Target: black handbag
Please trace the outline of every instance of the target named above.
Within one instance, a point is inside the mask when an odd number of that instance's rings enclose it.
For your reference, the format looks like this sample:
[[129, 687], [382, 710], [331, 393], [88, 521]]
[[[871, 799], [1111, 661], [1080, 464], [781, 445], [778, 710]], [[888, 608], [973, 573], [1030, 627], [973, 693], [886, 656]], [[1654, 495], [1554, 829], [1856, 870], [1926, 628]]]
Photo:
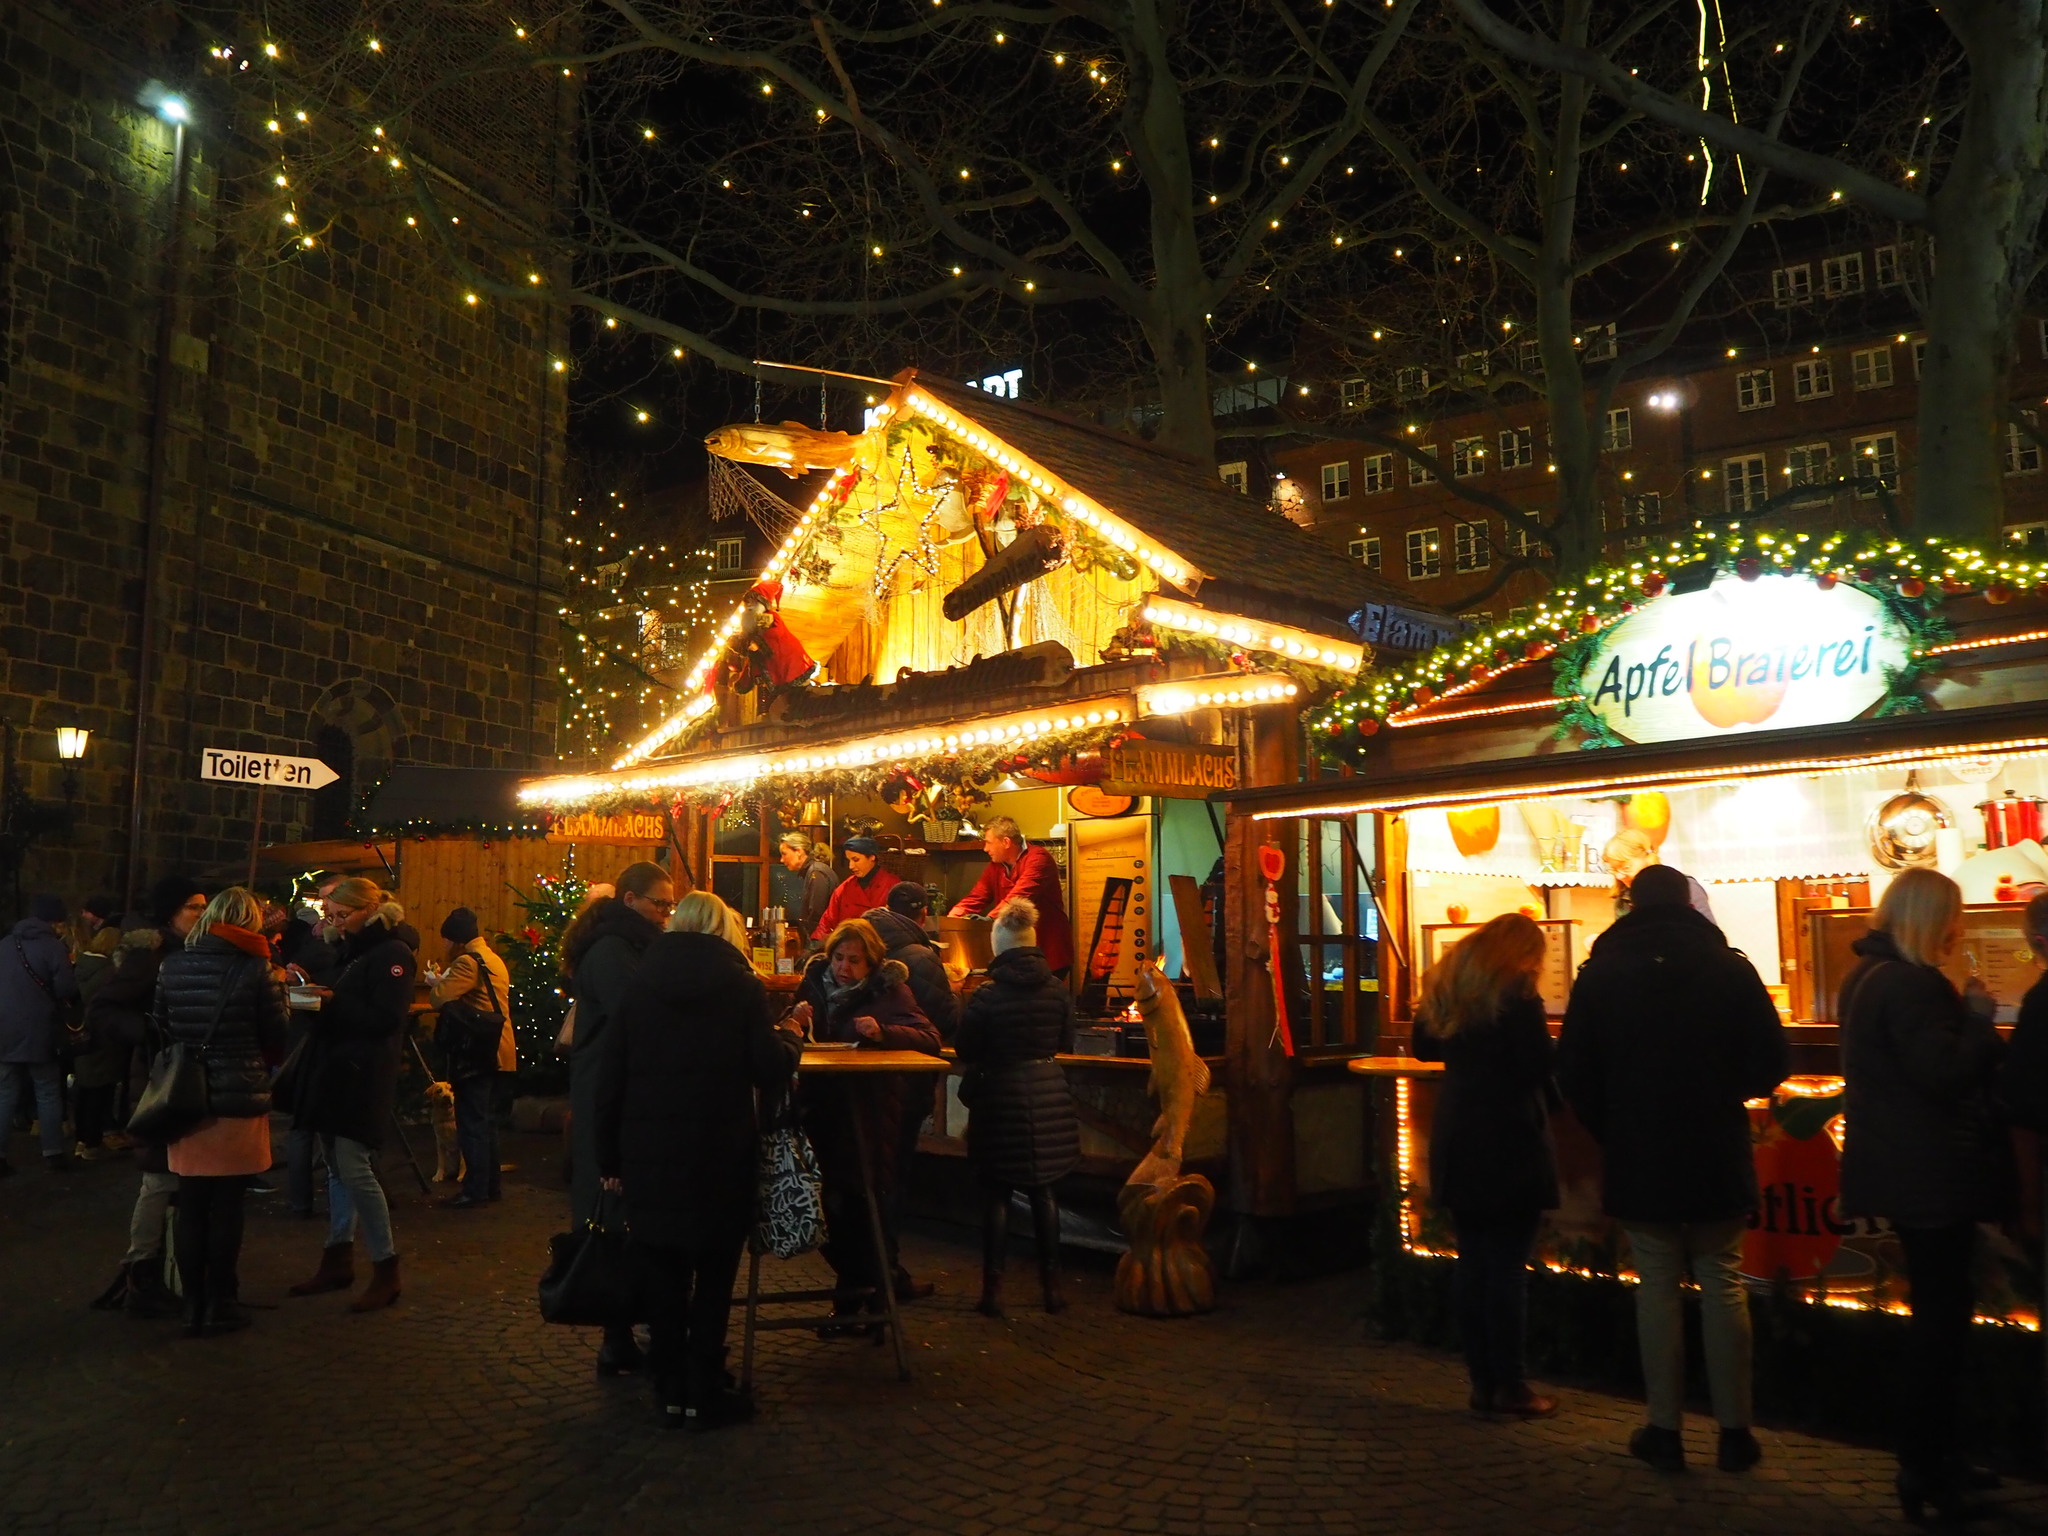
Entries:
[[452, 1077], [459, 1079], [478, 1076], [497, 1070], [499, 1047], [508, 1020], [496, 996], [491, 971], [479, 956], [478, 967], [490, 1004], [489, 1010], [478, 1009], [462, 998], [439, 1005], [436, 1034]]
[[271, 1102], [274, 1110], [296, 1114], [300, 1108], [299, 1101], [304, 1090], [312, 1047], [312, 1036], [309, 1030], [294, 1044], [271, 1082]]
[[637, 1265], [612, 1193], [601, 1190], [592, 1219], [581, 1230], [557, 1234], [550, 1240], [550, 1262], [538, 1285], [539, 1308], [545, 1322], [573, 1326], [608, 1326], [638, 1322], [641, 1290]]
[[224, 1016], [226, 1006], [248, 971], [245, 967], [233, 972], [225, 981], [206, 1035], [197, 1046], [176, 1040], [159, 1052], [152, 1063], [148, 1080], [126, 1127], [128, 1134], [144, 1141], [165, 1145], [192, 1132], [209, 1116], [210, 1102], [205, 1055]]

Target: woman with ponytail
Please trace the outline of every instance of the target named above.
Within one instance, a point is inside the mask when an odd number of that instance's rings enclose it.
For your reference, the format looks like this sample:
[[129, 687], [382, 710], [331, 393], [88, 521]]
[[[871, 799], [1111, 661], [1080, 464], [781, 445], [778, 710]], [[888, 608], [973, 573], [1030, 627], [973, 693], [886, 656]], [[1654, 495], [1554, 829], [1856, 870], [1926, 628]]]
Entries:
[[394, 1115], [397, 1079], [417, 969], [416, 955], [404, 938], [404, 911], [393, 896], [368, 878], [349, 878], [336, 885], [322, 903], [329, 927], [342, 936], [341, 968], [315, 1017], [295, 1103], [296, 1123], [322, 1136], [329, 1170], [330, 1233], [318, 1272], [289, 1291], [296, 1297], [349, 1288], [354, 1282], [354, 1241], [358, 1225], [373, 1268], [372, 1284], [350, 1306], [361, 1313], [393, 1304], [400, 1296], [400, 1276], [388, 1204], [372, 1160]]

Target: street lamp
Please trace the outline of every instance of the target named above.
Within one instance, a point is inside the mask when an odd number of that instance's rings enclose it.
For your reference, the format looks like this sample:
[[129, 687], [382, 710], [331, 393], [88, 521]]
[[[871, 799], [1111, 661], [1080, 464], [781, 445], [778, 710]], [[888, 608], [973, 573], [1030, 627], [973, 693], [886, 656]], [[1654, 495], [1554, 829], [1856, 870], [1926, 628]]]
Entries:
[[67, 805], [74, 804], [78, 797], [78, 790], [76, 765], [84, 758], [91, 732], [88, 728], [61, 727], [56, 732], [58, 757], [65, 765], [63, 784]]

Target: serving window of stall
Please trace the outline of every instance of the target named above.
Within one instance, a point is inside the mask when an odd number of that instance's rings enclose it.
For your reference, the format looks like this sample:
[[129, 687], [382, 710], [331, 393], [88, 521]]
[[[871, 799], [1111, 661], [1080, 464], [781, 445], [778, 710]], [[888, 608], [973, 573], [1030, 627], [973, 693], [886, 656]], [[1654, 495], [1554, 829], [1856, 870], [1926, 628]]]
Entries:
[[1370, 1043], [1377, 1027], [1377, 950], [1382, 937], [1372, 883], [1373, 841], [1366, 817], [1305, 818], [1298, 825], [1297, 935], [1307, 982], [1307, 1013], [1297, 1032], [1297, 1044], [1305, 1053], [1350, 1051]]

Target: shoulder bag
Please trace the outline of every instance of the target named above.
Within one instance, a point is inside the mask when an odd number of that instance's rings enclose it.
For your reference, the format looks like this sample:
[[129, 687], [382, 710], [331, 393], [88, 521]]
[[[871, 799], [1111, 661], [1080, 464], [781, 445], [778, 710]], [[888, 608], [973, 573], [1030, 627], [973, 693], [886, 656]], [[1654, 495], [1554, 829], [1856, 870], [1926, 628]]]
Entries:
[[637, 1268], [628, 1242], [625, 1224], [617, 1212], [617, 1197], [607, 1190], [600, 1190], [592, 1218], [581, 1230], [556, 1234], [550, 1241], [550, 1262], [538, 1285], [538, 1304], [544, 1322], [573, 1326], [628, 1325], [640, 1319], [640, 1289]]
[[500, 1044], [507, 1021], [504, 1009], [497, 999], [491, 970], [480, 956], [474, 956], [490, 1005], [488, 1009], [477, 1008], [464, 997], [439, 1005], [437, 1032], [451, 1077], [460, 1080], [496, 1071]]
[[166, 1144], [188, 1134], [209, 1116], [210, 1103], [205, 1056], [224, 1016], [226, 1006], [248, 972], [246, 965], [230, 973], [224, 984], [204, 1040], [195, 1045], [175, 1040], [158, 1053], [153, 1061], [146, 1086], [130, 1118], [127, 1133], [147, 1142]]
[[786, 1259], [820, 1248], [828, 1239], [821, 1170], [813, 1145], [798, 1123], [794, 1088], [782, 1095], [782, 1108], [760, 1142], [757, 1178], [757, 1217], [751, 1241], [753, 1251]]
[[19, 937], [12, 940], [19, 963], [33, 984], [51, 1003], [53, 1023], [58, 1026], [55, 1046], [60, 1057], [67, 1060], [90, 1053], [94, 1048], [94, 1036], [80, 1014], [66, 1008], [57, 998], [48, 980], [34, 968]]

